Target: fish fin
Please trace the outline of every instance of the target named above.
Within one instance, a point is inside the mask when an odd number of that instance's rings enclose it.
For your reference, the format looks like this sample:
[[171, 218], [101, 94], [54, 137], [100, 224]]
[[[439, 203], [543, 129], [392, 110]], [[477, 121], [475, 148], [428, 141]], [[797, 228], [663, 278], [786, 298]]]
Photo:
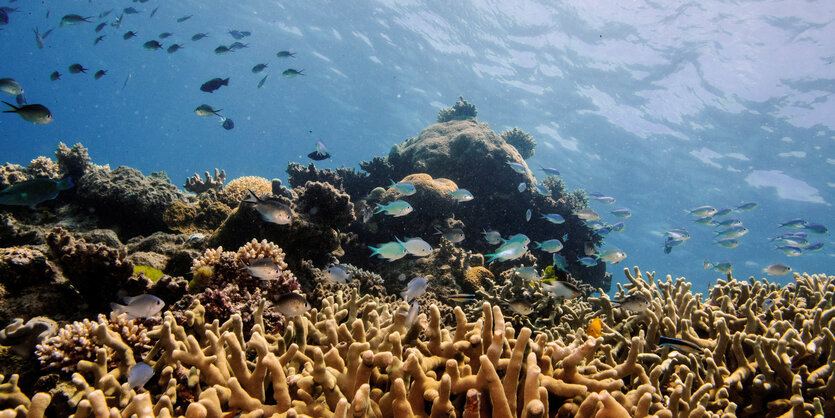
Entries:
[[250, 189], [248, 189], [248, 190], [251, 195], [243, 200], [244, 202], [253, 203], [261, 202], [262, 201], [255, 193], [255, 192]]
[[13, 113], [17, 112], [20, 108], [7, 102], [3, 101], [1, 102], [11, 107], [14, 110], [4, 110], [3, 113]]
[[374, 210], [374, 214], [377, 214], [383, 212], [385, 209], [384, 205], [383, 205], [379, 203], [375, 203], [378, 207]]
[[126, 312], [125, 307], [126, 309], [126, 306], [114, 302], [109, 304], [113, 312], [114, 311], [117, 315]]
[[379, 248], [374, 247], [370, 246], [367, 247], [373, 251], [371, 255], [368, 257], [373, 257], [374, 255], [378, 255], [379, 253]]

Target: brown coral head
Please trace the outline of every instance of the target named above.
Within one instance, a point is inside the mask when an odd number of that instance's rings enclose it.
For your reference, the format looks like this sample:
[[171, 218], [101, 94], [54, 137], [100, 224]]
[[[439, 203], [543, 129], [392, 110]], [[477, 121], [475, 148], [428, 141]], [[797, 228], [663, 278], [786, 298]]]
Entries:
[[494, 275], [491, 271], [484, 267], [480, 266], [475, 266], [468, 269], [465, 274], [465, 281], [473, 286], [477, 288], [483, 287], [482, 280], [491, 280], [496, 279]]

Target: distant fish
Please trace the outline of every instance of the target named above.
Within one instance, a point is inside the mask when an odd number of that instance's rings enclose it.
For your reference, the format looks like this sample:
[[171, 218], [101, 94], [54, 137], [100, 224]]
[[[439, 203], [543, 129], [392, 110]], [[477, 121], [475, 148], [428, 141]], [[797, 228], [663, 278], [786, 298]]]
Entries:
[[614, 248], [616, 249], [608, 249], [602, 252], [599, 257], [609, 263], [616, 264], [625, 259], [627, 255], [624, 251]]
[[104, 11], [99, 14], [98, 17], [99, 18], [103, 18], [109, 15], [113, 10], [114, 9], [110, 9], [105, 11]]
[[95, 28], [95, 32], [98, 33], [102, 30], [107, 26], [107, 24], [106, 22], [102, 22]]
[[540, 166], [540, 170], [550, 175], [560, 176], [560, 172], [557, 169], [553, 168], [543, 167], [541, 164]]
[[517, 190], [520, 192], [524, 192], [526, 189], [527, 188], [527, 184], [524, 182], [522, 182], [518, 184]]
[[232, 119], [227, 118], [223, 117], [225, 118], [222, 118], [221, 126], [226, 130], [230, 130], [234, 128], [234, 123]]
[[513, 161], [509, 160], [505, 162], [517, 173], [522, 174], [526, 174], [527, 170], [527, 167], [523, 164]]
[[163, 48], [163, 45], [158, 42], [159, 41], [153, 40], [151, 40], [144, 43], [143, 46], [144, 49], [150, 51], [155, 51]]
[[702, 351], [701, 347], [696, 344], [692, 342], [677, 338], [672, 338], [670, 337], [660, 336], [659, 347], [667, 346], [680, 351], [686, 352], [701, 353]]
[[4, 101], [3, 103], [11, 107], [11, 110], [4, 110], [3, 113], [15, 113], [26, 121], [38, 125], [44, 125], [53, 121], [53, 117], [48, 108], [40, 104], [28, 104], [20, 106], [16, 106]]
[[206, 33], [198, 33], [194, 35], [191, 38], [192, 41], [197, 41], [206, 37], [208, 37], [208, 34]]
[[609, 205], [616, 203], [616, 199], [612, 197], [608, 196], [600, 196], [598, 197], [591, 197], [595, 200], [604, 204]]
[[107, 35], [103, 35], [96, 37], [94, 41], [94, 46], [95, 46], [99, 43], [103, 41], [103, 40], [106, 36]]
[[416, 189], [413, 183], [409, 182], [402, 182], [396, 183], [390, 178], [391, 184], [387, 190], [393, 190], [400, 194], [406, 196], [410, 196], [416, 194]]
[[288, 318], [292, 318], [304, 315], [311, 308], [304, 295], [295, 292], [291, 292], [280, 296], [274, 305], [281, 314]]
[[44, 45], [44, 41], [42, 36], [39, 32], [37, 27], [33, 29], [36, 43], [36, 45], [39, 49], [43, 49]]
[[82, 65], [76, 63], [71, 65], [68, 68], [68, 70], [71, 74], [86, 73], [87, 69], [82, 66]]
[[736, 209], [740, 210], [744, 210], [749, 211], [747, 210], [752, 210], [758, 207], [758, 203], [754, 202], [747, 202], [740, 204]]
[[54, 71], [54, 72], [50, 74], [50, 79], [51, 81], [55, 81], [60, 80], [61, 75], [58, 71]]
[[807, 222], [805, 220], [798, 218], [796, 218], [779, 224], [779, 227], [785, 227], [795, 229], [802, 229], [806, 226]]
[[523, 279], [527, 282], [539, 281], [541, 278], [536, 269], [530, 266], [525, 266], [523, 267], [518, 267], [514, 269], [514, 273], [518, 276]]
[[23, 94], [18, 94], [20, 95], [15, 96], [15, 100], [18, 106], [20, 106], [28, 104], [27, 100]]
[[218, 113], [224, 109], [213, 109], [210, 105], [202, 104], [196, 108], [194, 112], [197, 116], [204, 117], [215, 115], [219, 117], [223, 116]]
[[280, 225], [287, 225], [292, 223], [293, 219], [293, 213], [290, 207], [278, 201], [270, 199], [261, 199], [250, 189], [250, 197], [246, 198], [243, 202], [253, 203], [256, 210], [261, 216], [263, 220]]
[[395, 217], [401, 217], [407, 215], [413, 211], [412, 206], [408, 202], [401, 200], [396, 200], [384, 205], [376, 202], [377, 207], [375, 214], [383, 212], [388, 215]]
[[788, 245], [784, 246], [779, 246], [775, 248], [788, 256], [794, 257], [802, 255], [803, 251], [803, 249], [793, 246]]
[[526, 222], [529, 222], [532, 216], [532, 209], [529, 208], [526, 210], [525, 217]]
[[278, 58], [284, 58], [295, 57], [295, 53], [291, 53], [290, 51], [283, 50], [285, 51], [280, 51], [276, 54]]
[[249, 46], [246, 44], [244, 44], [240, 42], [233, 42], [233, 43], [228, 46], [230, 47], [228, 47], [230, 51], [235, 51], [241, 49], [246, 48]]
[[828, 233], [828, 230], [826, 226], [822, 224], [812, 223], [809, 223], [805, 224], [804, 229], [808, 230], [810, 232], [815, 233], [813, 234], [823, 235]]
[[229, 78], [224, 79], [222, 78], [214, 78], [206, 82], [201, 85], [200, 90], [204, 92], [212, 93], [217, 90], [222, 86], [229, 86]]
[[256, 64], [256, 65], [252, 67], [251, 72], [255, 74], [262, 72], [263, 70], [267, 68], [267, 64], [259, 63], [261, 64]]
[[223, 55], [230, 52], [234, 52], [230, 48], [224, 45], [220, 45], [214, 49], [214, 53], [218, 55]]
[[166, 49], [167, 53], [171, 54], [183, 48], [184, 46], [180, 44], [172, 44]]
[[787, 274], [793, 270], [791, 268], [782, 264], [777, 263], [768, 266], [763, 269], [763, 272], [768, 273], [766, 274], [778, 276]]
[[545, 187], [541, 185], [537, 184], [536, 183], [533, 187], [534, 191], [538, 194], [545, 197], [549, 197], [550, 195], [550, 191]]
[[597, 265], [597, 261], [595, 258], [591, 257], [583, 257], [577, 259], [578, 263], [586, 267], [590, 267], [595, 266]]
[[748, 233], [749, 231], [748, 229], [742, 226], [736, 226], [732, 227], [726, 229], [715, 232], [717, 239], [732, 238], [738, 238]]
[[739, 241], [735, 239], [730, 238], [726, 238], [724, 239], [720, 239], [713, 242], [725, 248], [735, 248], [739, 246]]
[[565, 222], [565, 221], [564, 217], [559, 214], [555, 213], [550, 213], [552, 214], [542, 214], [541, 218], [547, 220], [552, 223], [557, 224], [561, 224]]
[[332, 156], [328, 152], [327, 148], [322, 141], [317, 141], [314, 151], [308, 154], [308, 157], [316, 161], [321, 161], [329, 158]]
[[515, 234], [511, 236], [507, 239], [503, 239], [501, 240], [507, 244], [512, 243], [520, 243], [523, 245], [527, 246], [531, 241], [529, 237], [524, 234], [518, 233], [520, 234]]
[[717, 217], [722, 217], [730, 215], [733, 211], [733, 209], [729, 208], [722, 208], [724, 209], [717, 210], [717, 212], [712, 216]]
[[292, 78], [297, 76], [298, 75], [306, 75], [302, 72], [305, 70], [296, 70], [291, 68], [282, 72], [282, 76], [286, 78]]
[[742, 222], [739, 219], [735, 218], [729, 218], [724, 220], [716, 222], [716, 226], [725, 227], [725, 228], [737, 226], [742, 226]]
[[428, 285], [428, 280], [423, 277], [418, 276], [410, 280], [405, 290], [401, 292], [401, 296], [403, 296], [405, 301], [408, 302], [419, 297], [425, 293]]
[[547, 283], [543, 283], [542, 287], [543, 291], [550, 294], [552, 297], [557, 298], [570, 299], [578, 297], [582, 295], [582, 292], [573, 284], [569, 282], [555, 280]]
[[713, 263], [709, 262], [706, 258], [703, 263], [704, 270], [708, 270], [712, 269], [717, 271], [723, 273], [727, 274], [733, 270], [733, 266], [729, 261], [724, 261]]
[[574, 214], [585, 221], [594, 221], [599, 220], [599, 215], [591, 209], [586, 208], [578, 211], [575, 211]]
[[634, 294], [627, 297], [620, 301], [614, 301], [613, 303], [619, 306], [623, 309], [631, 313], [638, 313], [649, 309], [651, 305], [650, 301], [642, 294]]
[[159, 8], [160, 7], [156, 7], [156, 9], [155, 7], [149, 15], [149, 18], [153, 18], [158, 10]]
[[251, 32], [247, 31], [246, 31], [231, 30], [227, 32], [235, 39], [240, 40], [251, 35]]
[[337, 283], [345, 284], [350, 280], [352, 276], [347, 267], [341, 264], [337, 264], [329, 267], [326, 271], [326, 275], [330, 281]]
[[105, 70], [98, 70], [94, 75], [94, 79], [97, 80], [103, 77], [108, 72]]
[[177, 19], [176, 18], [177, 23], [181, 23], [184, 22], [192, 17], [194, 15], [186, 15], [188, 16], [183, 16]]
[[14, 184], [0, 191], [0, 205], [21, 206], [26, 206], [33, 207], [38, 204], [45, 201], [54, 199], [58, 196], [59, 192], [71, 188], [73, 184], [68, 176], [60, 181], [46, 178], [38, 178]]
[[419, 305], [416, 300], [411, 306], [407, 313], [401, 315], [405, 316], [406, 320], [406, 324], [405, 325], [407, 330], [411, 328], [417, 321], [418, 316], [419, 312]]
[[814, 252], [822, 250], [825, 244], [822, 242], [817, 242], [810, 244], [804, 248], [804, 251], [809, 252]]
[[465, 238], [464, 231], [460, 228], [451, 228], [444, 231], [440, 230], [438, 227], [434, 227], [437, 232], [435, 234], [439, 234], [451, 242], [455, 244], [462, 242]]
[[486, 240], [488, 244], [492, 245], [496, 245], [500, 243], [501, 241], [501, 236], [499, 232], [495, 230], [486, 230], [481, 233], [484, 235], [485, 242]]
[[626, 219], [632, 216], [631, 212], [629, 209], [623, 208], [625, 209], [619, 209], [611, 211], [609, 212], [612, 214], [617, 217], [621, 219]]
[[446, 296], [446, 298], [452, 301], [457, 302], [471, 302], [475, 300], [475, 295], [473, 294], [468, 294], [460, 293], [458, 294], [454, 294]]
[[714, 207], [705, 205], [707, 206], [702, 206], [688, 210], [685, 210], [685, 213], [701, 218], [706, 217], [712, 216], [718, 211]]
[[127, 383], [131, 389], [143, 388], [155, 373], [153, 368], [145, 362], [139, 362], [130, 367], [128, 374]]
[[123, 13], [126, 14], [130, 15], [131, 14], [136, 14], [140, 13], [138, 10], [132, 7], [128, 7], [123, 9]]
[[265, 75], [259, 82], [257, 85], [257, 88], [262, 88], [264, 85], [267, 79], [268, 75]]
[[75, 14], [67, 14], [61, 18], [60, 25], [58, 26], [63, 26], [76, 25], [85, 22], [89, 23], [92, 16], [87, 17], [83, 17], [79, 15]]
[[566, 273], [568, 273], [567, 266], [567, 262], [566, 257], [562, 255], [557, 253], [554, 253], [552, 259], [553, 261], [553, 265], [560, 270]]
[[625, 223], [623, 222], [618, 222], [614, 224], [610, 226], [610, 228], [612, 232], [621, 232], [625, 230]]
[[466, 202], [473, 200], [474, 196], [467, 189], [463, 189], [459, 188], [446, 194], [451, 197], [455, 200], [455, 201], [459, 203]]
[[532, 303], [528, 300], [523, 298], [519, 298], [506, 302], [513, 312], [520, 315], [525, 316], [529, 315], [533, 312], [533, 308]]
[[110, 304], [111, 308], [117, 316], [123, 313], [127, 314], [127, 319], [141, 318], [145, 318], [153, 316], [162, 310], [165, 304], [162, 300], [155, 296], [148, 294], [143, 294], [138, 296], [122, 298], [124, 305], [115, 303]]
[[496, 250], [496, 253], [486, 254], [485, 257], [488, 257], [486, 261], [488, 263], [498, 259], [500, 261], [505, 261], [517, 259], [527, 253], [527, 245], [519, 242], [511, 242], [503, 245]]

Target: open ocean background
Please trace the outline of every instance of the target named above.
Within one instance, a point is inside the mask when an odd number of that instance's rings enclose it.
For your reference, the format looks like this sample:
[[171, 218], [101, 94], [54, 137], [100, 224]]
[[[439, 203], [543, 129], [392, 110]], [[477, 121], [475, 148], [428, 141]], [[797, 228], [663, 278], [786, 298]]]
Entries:
[[[781, 262], [802, 273], [834, 272], [832, 232], [808, 237], [825, 243], [823, 250], [788, 258], [768, 239], [787, 230], [776, 225], [795, 217], [833, 227], [835, 192], [835, 1], [562, 2], [536, 1], [234, 1], [17, 1], [0, 4], [19, 9], [0, 30], [0, 77], [12, 77], [23, 85], [28, 102], [46, 105], [56, 118], [50, 125], [34, 126], [11, 114], [0, 117], [0, 162], [26, 163], [40, 155], [52, 156], [58, 142], [85, 144], [96, 164], [127, 165], [147, 173], [163, 170], [180, 186], [191, 174], [222, 167], [230, 179], [246, 175], [286, 178], [284, 170], [290, 160], [306, 164], [317, 140], [325, 142], [334, 158], [317, 163], [317, 167], [358, 167], [358, 162], [382, 155], [436, 121], [438, 109], [453, 105], [460, 94], [478, 107], [478, 119], [499, 132], [517, 126], [537, 139], [536, 155], [526, 162], [533, 170], [540, 165], [559, 169], [569, 189], [580, 188], [616, 197], [615, 205], [590, 204], [609, 224], [619, 221], [607, 211], [627, 207], [633, 212], [623, 233], [610, 233], [603, 248], [617, 247], [629, 254], [625, 262], [607, 267], [617, 283], [625, 281], [621, 268], [629, 266], [690, 278], [699, 292], [723, 273], [703, 270], [703, 259], [733, 262], [735, 278], [764, 277], [762, 267]], [[698, 206], [733, 207], [749, 200], [760, 204], [754, 211], [735, 213], [750, 231], [736, 249], [713, 245], [713, 228], [696, 224], [683, 211]], [[694, 237], [667, 255], [663, 254], [664, 230], [684, 226]], [[215, 47], [235, 42], [228, 30], [251, 31], [247, 48], [223, 56], [212, 53]], [[216, 118], [195, 117], [194, 108], [205, 102], [236, 122], [234, 130], [223, 130]], [[175, 53], [143, 50], [142, 43], [153, 39], [185, 46]], [[198, 88], [213, 77], [231, 77], [229, 85], [209, 95]], [[120, 29], [108, 25], [98, 34], [93, 30], [100, 22], [111, 22], [128, 6], [140, 12], [125, 16]], [[61, 17], [70, 13], [93, 17], [90, 23], [58, 27]], [[55, 28], [38, 50], [33, 31]], [[69, 74], [67, 67], [76, 62], [89, 69], [88, 74]], [[286, 68], [304, 69], [304, 76], [282, 78]], [[260, 62], [269, 66], [262, 74], [253, 74], [250, 69]], [[279, 50], [292, 50], [296, 58], [276, 58]], [[202, 31], [210, 36], [193, 43], [191, 36]], [[63, 77], [53, 83], [48, 76], [57, 69]], [[99, 68], [108, 71], [99, 81], [92, 77]], [[139, 35], [131, 40], [121, 38], [130, 29]], [[269, 75], [262, 89], [256, 88], [263, 75]], [[173, 32], [172, 38], [158, 39], [161, 32]], [[790, 275], [771, 279], [786, 283]], [[194, 15], [180, 24], [176, 18]], [[106, 37], [94, 47], [97, 35]]]

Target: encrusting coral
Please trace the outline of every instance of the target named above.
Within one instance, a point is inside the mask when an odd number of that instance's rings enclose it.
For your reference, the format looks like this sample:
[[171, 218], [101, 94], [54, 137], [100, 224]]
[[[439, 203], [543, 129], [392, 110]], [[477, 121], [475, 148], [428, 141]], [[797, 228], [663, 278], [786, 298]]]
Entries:
[[[635, 275], [626, 270], [630, 282], [617, 296], [644, 295], [651, 308], [632, 315], [603, 296], [577, 306], [579, 319], [602, 318], [603, 326], [600, 338], [587, 337], [582, 327], [561, 327], [555, 340], [524, 327], [512, 328], [499, 307], [483, 302], [478, 320], [469, 322], [460, 307], [454, 310], [456, 325], [444, 328], [436, 305], [407, 324], [407, 304], [340, 292], [323, 299], [321, 307], [289, 321], [282, 335], [264, 333], [262, 302], [254, 313], [250, 336], [245, 339], [243, 321], [237, 313], [225, 322], [206, 322], [204, 308], [196, 303], [179, 324], [170, 313], [148, 334], [155, 346], [141, 359], [158, 372], [146, 391], [137, 392], [125, 384], [125, 359], [131, 354], [119, 335], [100, 330], [106, 346], [119, 347], [112, 362], [101, 353], [96, 362], [81, 362], [88, 375], [74, 373], [68, 401], [78, 416], [96, 414], [176, 416], [221, 416], [226, 413], [247, 416], [432, 416], [546, 417], [550, 416], [605, 417], [751, 416], [767, 414], [775, 416], [828, 416], [835, 412], [835, 340], [833, 336], [835, 277], [796, 275], [794, 285], [783, 287], [762, 281], [739, 282], [731, 278], [714, 286], [707, 301], [689, 292], [690, 284], [683, 280], [656, 281], [652, 273], [645, 278], [636, 268]], [[17, 389], [17, 376], [12, 376], [0, 387], [5, 407], [33, 417], [42, 416], [51, 394], [39, 393], [30, 398]], [[679, 353], [657, 345], [660, 336], [681, 338], [702, 349]], [[774, 301], [772, 309], [762, 308], [767, 299]]]

